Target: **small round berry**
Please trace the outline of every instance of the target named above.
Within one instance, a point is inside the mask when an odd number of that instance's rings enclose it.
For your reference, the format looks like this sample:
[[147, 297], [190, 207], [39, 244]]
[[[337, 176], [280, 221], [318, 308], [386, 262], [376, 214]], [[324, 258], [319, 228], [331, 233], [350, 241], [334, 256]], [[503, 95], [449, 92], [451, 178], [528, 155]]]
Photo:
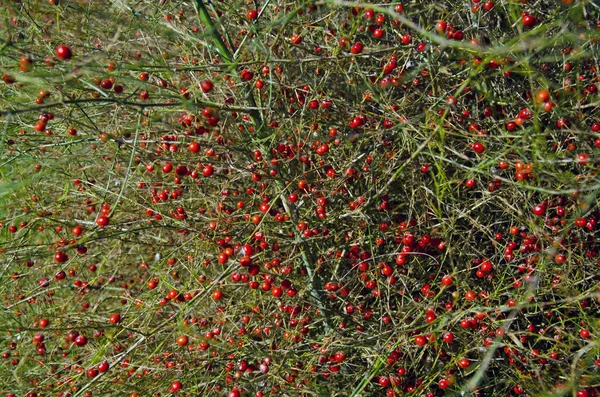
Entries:
[[71, 59], [72, 55], [72, 52], [70, 48], [65, 45], [60, 45], [55, 49], [55, 53], [58, 58], [62, 60], [67, 60]]
[[208, 80], [205, 80], [201, 82], [200, 85], [201, 88], [204, 93], [208, 93], [212, 91], [214, 87], [214, 86], [212, 82]]
[[221, 290], [215, 290], [212, 294], [212, 298], [216, 301], [218, 301], [222, 299], [223, 294]]
[[175, 381], [171, 383], [170, 391], [174, 393], [175, 393], [179, 392], [182, 388], [183, 386], [181, 382], [179, 381]]
[[459, 366], [464, 369], [465, 369], [469, 367], [471, 363], [469, 359], [465, 358], [461, 358], [458, 362], [458, 366]]
[[96, 222], [99, 227], [106, 227], [109, 223], [110, 222], [108, 217], [104, 215], [102, 215], [97, 218]]
[[121, 319], [121, 318], [120, 314], [116, 313], [115, 313], [110, 316], [109, 320], [111, 324], [116, 324], [120, 323]]
[[523, 25], [530, 28], [535, 26], [537, 22], [536, 18], [533, 16], [529, 15], [525, 15], [522, 17]]

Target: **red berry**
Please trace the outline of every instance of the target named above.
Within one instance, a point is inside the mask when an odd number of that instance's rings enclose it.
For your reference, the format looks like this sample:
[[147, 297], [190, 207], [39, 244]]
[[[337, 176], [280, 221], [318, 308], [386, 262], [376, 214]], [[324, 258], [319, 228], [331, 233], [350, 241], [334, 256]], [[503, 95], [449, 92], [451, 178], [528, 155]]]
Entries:
[[116, 313], [115, 313], [111, 315], [109, 320], [111, 324], [116, 324], [120, 323], [121, 319], [121, 318], [120, 314]]
[[482, 143], [478, 142], [471, 144], [472, 149], [475, 151], [475, 152], [480, 154], [484, 152], [485, 151], [485, 147]]
[[465, 369], [469, 367], [470, 365], [471, 364], [469, 359], [465, 358], [461, 358], [458, 362], [458, 364], [461, 368]]
[[351, 52], [354, 54], [360, 54], [362, 51], [364, 47], [362, 43], [363, 42], [357, 41], [359, 42], [354, 43], [351, 48]]
[[253, 20], [257, 19], [258, 15], [258, 12], [255, 10], [249, 10], [246, 15], [249, 20]]
[[545, 215], [546, 211], [546, 206], [541, 204], [540, 205], [536, 205], [533, 209], [533, 213], [538, 216], [542, 216]]
[[205, 177], [209, 177], [209, 176], [213, 175], [214, 171], [214, 167], [212, 165], [208, 165], [203, 168], [203, 174]]
[[106, 360], [98, 365], [98, 370], [100, 373], [104, 373], [104, 372], [108, 371], [109, 367], [109, 364]]
[[535, 17], [530, 15], [524, 15], [522, 18], [522, 19], [524, 26], [528, 27], [532, 27], [536, 25], [537, 21]]
[[214, 87], [213, 83], [211, 81], [207, 80], [200, 82], [200, 86], [202, 90], [204, 93], [208, 93], [212, 91]]
[[54, 261], [60, 263], [66, 262], [68, 259], [68, 258], [67, 254], [61, 251], [57, 252], [56, 252], [54, 256]]
[[577, 156], [577, 160], [578, 164], [582, 165], [586, 165], [590, 161], [590, 157], [588, 154], [584, 153], [579, 153]]
[[78, 335], [74, 340], [75, 345], [81, 347], [86, 345], [88, 341], [87, 337], [86, 337], [83, 335]]
[[20, 60], [19, 62], [19, 66], [22, 71], [25, 72], [30, 72], [33, 68], [33, 64], [32, 60], [28, 57], [27, 56], [23, 56]]
[[221, 290], [215, 290], [212, 294], [212, 298], [216, 301], [217, 301], [221, 300], [223, 295]]
[[417, 336], [416, 336], [414, 341], [417, 346], [423, 346], [427, 344], [427, 340], [425, 336], [419, 335]]
[[179, 392], [182, 388], [182, 383], [179, 381], [175, 381], [171, 383], [170, 391], [172, 391], [174, 393]]
[[55, 49], [55, 53], [58, 58], [62, 60], [67, 60], [71, 59], [72, 55], [71, 49], [65, 45], [60, 45]]
[[290, 38], [290, 42], [295, 45], [297, 45], [301, 43], [302, 41], [302, 36], [298, 35], [299, 34], [295, 34]]
[[109, 219], [107, 216], [103, 215], [102, 215], [97, 218], [96, 222], [99, 227], [106, 227], [109, 223]]
[[273, 296], [277, 298], [281, 297], [283, 293], [282, 289], [278, 287], [271, 289], [271, 291]]
[[97, 376], [99, 371], [95, 368], [90, 368], [87, 372], [87, 376], [91, 378], [93, 378]]
[[483, 5], [483, 7], [485, 11], [489, 11], [494, 7], [495, 3], [492, 1], [486, 1]]
[[390, 383], [390, 381], [388, 377], [382, 376], [378, 378], [380, 379], [379, 380], [378, 383], [383, 387], [388, 387]]

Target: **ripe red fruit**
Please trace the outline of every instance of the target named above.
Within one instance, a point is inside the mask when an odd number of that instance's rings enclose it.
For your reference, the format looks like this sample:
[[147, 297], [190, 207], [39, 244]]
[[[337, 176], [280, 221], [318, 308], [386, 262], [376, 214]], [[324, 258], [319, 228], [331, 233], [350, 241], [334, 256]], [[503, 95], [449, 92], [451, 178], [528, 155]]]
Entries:
[[470, 365], [471, 364], [469, 359], [465, 358], [461, 358], [458, 362], [458, 364], [461, 368], [465, 369], [469, 367]]
[[423, 346], [427, 344], [427, 340], [425, 336], [421, 335], [417, 335], [414, 340], [416, 345], [419, 346]]
[[485, 11], [489, 11], [494, 7], [495, 3], [492, 1], [486, 1], [483, 5], [483, 7]]
[[104, 373], [104, 372], [108, 371], [109, 367], [109, 364], [106, 360], [98, 365], [98, 370], [100, 373]]
[[278, 287], [271, 289], [271, 291], [273, 296], [277, 298], [281, 297], [283, 293], [282, 289]]
[[91, 378], [93, 378], [97, 376], [99, 371], [95, 368], [90, 368], [87, 372], [87, 376]]
[[522, 17], [523, 25], [527, 27], [532, 27], [536, 25], [537, 21], [535, 17], [527, 14]]
[[471, 144], [472, 149], [475, 151], [475, 152], [480, 154], [484, 152], [485, 151], [485, 147], [482, 143], [478, 142]]
[[252, 71], [248, 70], [243, 70], [240, 75], [240, 76], [243, 81], [247, 81], [251, 80], [254, 76], [254, 74]]
[[200, 86], [202, 90], [204, 93], [208, 93], [212, 91], [214, 87], [213, 83], [211, 81], [207, 80], [200, 82]]
[[390, 385], [390, 381], [388, 377], [380, 376], [378, 382], [382, 387], [388, 387]]
[[224, 264], [228, 262], [229, 258], [228, 254], [222, 253], [218, 255], [218, 261], [220, 264]]
[[176, 167], [176, 174], [180, 177], [188, 175], [188, 174], [189, 171], [187, 167], [183, 165], [180, 165]]
[[533, 213], [538, 216], [542, 216], [545, 215], [546, 211], [546, 206], [542, 204], [538, 205], [536, 205], [533, 209]]
[[346, 358], [347, 357], [346, 353], [342, 351], [339, 351], [335, 353], [334, 356], [335, 361], [339, 363], [344, 361]]
[[75, 345], [81, 347], [86, 345], [88, 341], [87, 337], [86, 337], [83, 335], [78, 335], [74, 340]]
[[443, 340], [447, 343], [452, 343], [454, 339], [454, 334], [450, 332], [443, 334]]
[[111, 315], [109, 320], [111, 324], [116, 324], [120, 323], [121, 319], [121, 318], [120, 314], [116, 313], [115, 313]]
[[360, 54], [362, 51], [364, 47], [362, 43], [363, 42], [357, 41], [359, 42], [354, 43], [351, 48], [351, 52], [354, 54]]
[[170, 391], [174, 393], [179, 392], [182, 388], [182, 383], [179, 381], [175, 381], [171, 383]]
[[110, 90], [113, 86], [113, 82], [112, 81], [108, 79], [105, 79], [101, 81], [100, 84], [101, 87], [106, 90]]
[[536, 92], [536, 99], [537, 103], [541, 104], [548, 101], [550, 99], [550, 95], [549, 91], [545, 89], [541, 89]]
[[96, 222], [99, 227], [106, 227], [109, 223], [110, 222], [108, 217], [104, 215], [102, 215], [97, 218]]
[[452, 285], [454, 280], [453, 281], [453, 277], [450, 275], [446, 275], [442, 277], [442, 281], [441, 279], [443, 285], [448, 286]]
[[23, 56], [20, 60], [19, 62], [19, 66], [22, 71], [25, 72], [30, 72], [33, 68], [33, 64], [32, 60], [28, 57], [27, 56]]
[[7, 84], [13, 84], [15, 81], [14, 77], [6, 73], [5, 72], [2, 76], [2, 80]]
[[435, 26], [435, 29], [437, 33], [441, 35], [444, 34], [445, 31], [447, 27], [447, 22], [445, 21], [438, 21]]
[[258, 15], [258, 12], [255, 10], [249, 10], [246, 15], [249, 20], [253, 20], [257, 19]]
[[66, 253], [59, 251], [60, 252], [56, 252], [54, 256], [54, 261], [58, 263], [62, 263], [67, 261], [69, 259]]
[[297, 45], [301, 43], [302, 41], [302, 36], [298, 35], [299, 34], [295, 34], [290, 38], [290, 42], [295, 45]]
[[71, 59], [72, 55], [72, 52], [70, 48], [65, 45], [60, 45], [55, 49], [55, 53], [58, 58], [62, 60], [67, 60]]
[[189, 341], [189, 339], [186, 335], [182, 335], [177, 338], [177, 344], [182, 347], [187, 345]]
[[209, 177], [209, 176], [213, 175], [214, 171], [214, 167], [212, 165], [208, 165], [203, 168], [203, 174], [205, 177]]
[[588, 154], [584, 153], [579, 153], [577, 156], [577, 160], [578, 164], [583, 165], [584, 165], [588, 164], [590, 160], [590, 156]]
[[222, 299], [223, 294], [221, 290], [214, 290], [212, 294], [212, 298], [216, 301], [218, 301]]

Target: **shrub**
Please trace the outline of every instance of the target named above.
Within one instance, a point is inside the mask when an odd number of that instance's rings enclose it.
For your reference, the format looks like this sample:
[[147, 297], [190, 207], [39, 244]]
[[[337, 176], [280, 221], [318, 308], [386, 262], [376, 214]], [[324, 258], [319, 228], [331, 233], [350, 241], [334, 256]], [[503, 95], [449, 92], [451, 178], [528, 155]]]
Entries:
[[299, 2], [110, 1], [52, 1], [3, 4], [1, 110], [4, 124], [0, 149], [1, 293], [3, 297], [0, 373], [6, 395], [48, 396], [111, 395], [341, 395], [597, 395], [600, 387], [599, 359], [598, 160], [600, 129], [598, 82], [599, 7], [586, 0], [473, 2], [469, 8], [458, 2], [368, 3], [330, 0]]

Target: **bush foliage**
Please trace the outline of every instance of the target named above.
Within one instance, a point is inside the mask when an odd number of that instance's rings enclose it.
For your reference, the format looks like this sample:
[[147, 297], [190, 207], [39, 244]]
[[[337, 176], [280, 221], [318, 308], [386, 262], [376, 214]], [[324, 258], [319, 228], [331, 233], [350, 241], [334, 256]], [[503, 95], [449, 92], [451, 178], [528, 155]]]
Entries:
[[600, 5], [590, 0], [366, 3], [337, 0], [299, 1], [51, 0], [1, 3], [0, 109], [3, 125], [0, 146], [0, 317], [0, 389], [8, 396], [221, 396], [302, 395], [309, 396], [574, 395], [581, 397], [600, 394], [600, 303], [598, 221], [600, 123], [598, 83]]

